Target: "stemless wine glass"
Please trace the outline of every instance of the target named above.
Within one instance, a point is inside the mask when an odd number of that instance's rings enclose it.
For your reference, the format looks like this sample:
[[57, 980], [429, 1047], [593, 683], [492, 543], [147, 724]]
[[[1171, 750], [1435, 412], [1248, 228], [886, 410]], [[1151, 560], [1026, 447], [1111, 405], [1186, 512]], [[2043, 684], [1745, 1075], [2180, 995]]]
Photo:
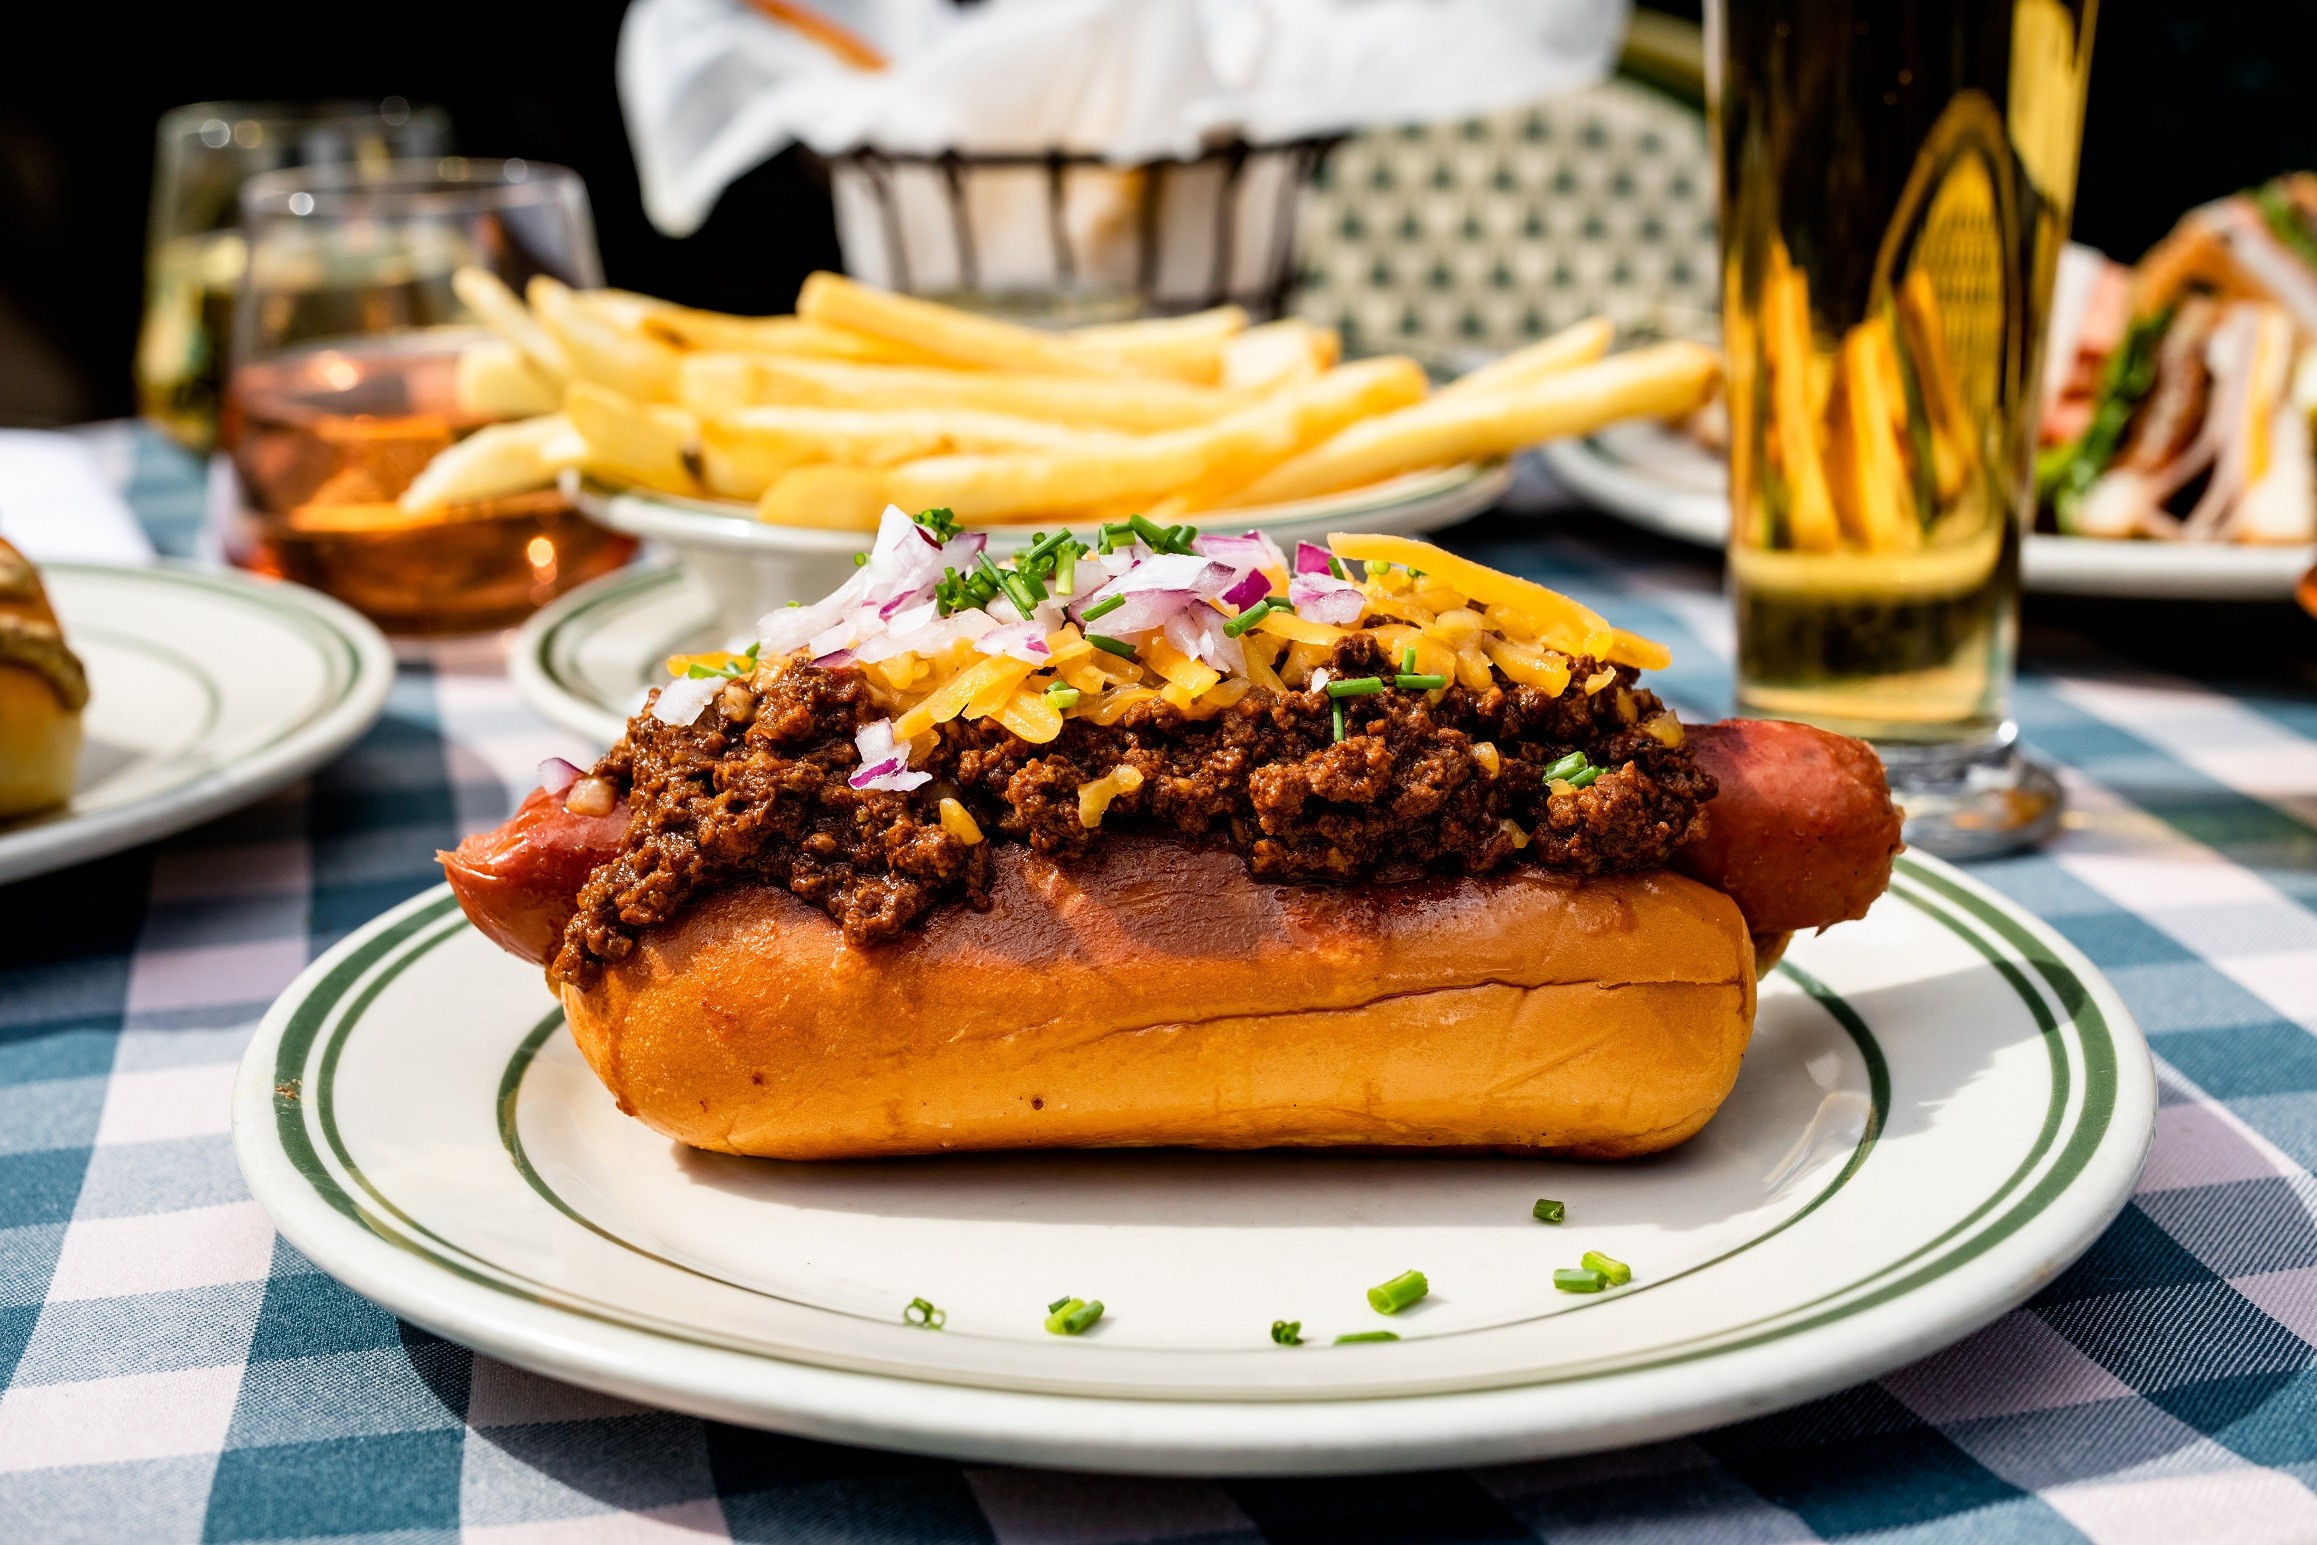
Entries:
[[396, 500], [435, 453], [491, 420], [459, 392], [460, 354], [484, 335], [453, 291], [460, 267], [486, 268], [518, 292], [537, 274], [587, 289], [602, 284], [589, 208], [582, 181], [568, 169], [509, 160], [436, 159], [281, 171], [252, 179], [241, 193], [247, 265], [238, 298], [224, 431], [243, 487], [245, 517], [227, 544], [236, 561], [328, 591], [397, 633], [471, 632], [512, 623], [556, 595], [627, 560], [634, 543], [585, 521], [554, 488], [464, 503], [412, 516]]
[[135, 367], [141, 414], [191, 450], [207, 451], [214, 441], [235, 297], [247, 254], [238, 227], [240, 189], [251, 176], [285, 167], [353, 163], [375, 166], [398, 158], [439, 156], [450, 148], [450, 124], [445, 112], [390, 96], [382, 101], [295, 103], [207, 102], [173, 109], [159, 120], [147, 250], [147, 292]]

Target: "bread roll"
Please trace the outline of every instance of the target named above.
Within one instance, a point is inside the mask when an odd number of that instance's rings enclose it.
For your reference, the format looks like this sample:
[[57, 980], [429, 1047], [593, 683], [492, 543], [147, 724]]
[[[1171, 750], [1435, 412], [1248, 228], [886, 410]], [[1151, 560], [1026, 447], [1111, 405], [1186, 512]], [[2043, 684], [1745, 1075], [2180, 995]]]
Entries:
[[953, 909], [898, 944], [851, 950], [826, 914], [781, 890], [735, 889], [698, 902], [585, 988], [562, 989], [578, 1046], [625, 1110], [675, 1140], [706, 1149], [795, 1160], [987, 1149], [1153, 1145], [1467, 1147], [1621, 1157], [1667, 1149], [1703, 1127], [1733, 1085], [1755, 1010], [1753, 946], [1734, 902], [1670, 871], [1574, 883], [1531, 871], [1344, 887], [1264, 885], [1228, 849], [1122, 835], [1067, 869], [1011, 845], [999, 854], [989, 910]]
[[0, 819], [31, 813], [61, 803], [72, 792], [81, 740], [81, 713], [89, 694], [82, 665], [66, 645], [35, 569], [15, 548], [0, 540]]

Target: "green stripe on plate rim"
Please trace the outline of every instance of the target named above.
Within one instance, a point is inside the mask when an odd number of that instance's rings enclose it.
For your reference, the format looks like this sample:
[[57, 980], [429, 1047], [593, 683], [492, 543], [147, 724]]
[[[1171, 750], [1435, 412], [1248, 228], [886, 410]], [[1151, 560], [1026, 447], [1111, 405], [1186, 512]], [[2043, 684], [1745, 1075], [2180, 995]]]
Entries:
[[125, 581], [204, 590], [237, 602], [274, 612], [323, 645], [322, 652], [338, 675], [332, 686], [339, 686], [360, 676], [361, 653], [356, 641], [336, 628], [325, 616], [283, 592], [295, 587], [269, 586], [245, 578], [230, 578], [166, 564], [140, 568], [61, 562], [43, 566], [46, 572], [72, 574], [107, 581]]
[[[574, 629], [608, 607], [628, 604], [648, 594], [682, 584], [682, 569], [672, 566], [643, 567], [622, 575], [560, 618], [539, 637], [533, 656], [543, 677], [570, 698], [624, 718], [627, 713], [624, 704], [605, 699], [583, 682], [572, 679], [563, 669], [564, 661], [586, 645], [588, 635], [579, 636], [566, 646], [566, 640]], [[703, 606], [702, 627], [714, 626], [713, 609]]]
[[[2106, 1018], [2074, 970], [1998, 907], [1902, 855], [1892, 893], [1953, 932], [1985, 958], [2028, 1008], [2051, 1059], [2052, 1090], [2044, 1121], [2029, 1154], [1962, 1221], [1866, 1276], [1748, 1324], [1660, 1346], [1617, 1362], [1517, 1378], [1522, 1385], [1568, 1382], [1680, 1363], [1780, 1340], [1857, 1314], [1934, 1282], [1997, 1246], [2046, 1209], [2082, 1173], [2108, 1129], [2117, 1089], [2116, 1049]], [[336, 1133], [334, 1076], [344, 1041], [392, 979], [466, 927], [448, 892], [380, 928], [319, 981], [289, 1016], [276, 1056], [276, 1130], [286, 1157], [329, 1206], [375, 1236], [455, 1276], [537, 1305], [710, 1348], [793, 1361], [795, 1351], [716, 1335], [531, 1280], [441, 1238], [383, 1195], [354, 1162]], [[563, 1216], [613, 1243], [696, 1277], [819, 1313], [881, 1324], [880, 1318], [789, 1300], [656, 1256], [591, 1222], [553, 1192], [527, 1163], [512, 1121], [522, 1073], [563, 1019], [559, 1010], [534, 1025], [511, 1055], [496, 1095], [494, 1118], [512, 1160], [534, 1190]], [[1802, 969], [1787, 962], [1778, 968], [1836, 1019], [1867, 1059], [1875, 1103], [1867, 1132], [1840, 1174], [1809, 1204], [1717, 1261], [1742, 1252], [1800, 1221], [1856, 1175], [1869, 1155], [1888, 1108], [1888, 1074], [1873, 1037], [1851, 1006]], [[333, 1156], [374, 1205], [350, 1196], [322, 1159], [308, 1131], [306, 1107], [315, 1111]], [[300, 1080], [325, 1025], [331, 1028], [313, 1096], [303, 1094]], [[2065, 1012], [2059, 1015], [2018, 964], [2030, 965]], [[2061, 1127], [2080, 1081], [2076, 1125], [2060, 1144]], [[2070, 1044], [2082, 1060], [2081, 1081], [2071, 1073]], [[1485, 1334], [1510, 1328], [1502, 1324], [1454, 1334]], [[920, 1377], [951, 1378], [944, 1370], [923, 1370]]]

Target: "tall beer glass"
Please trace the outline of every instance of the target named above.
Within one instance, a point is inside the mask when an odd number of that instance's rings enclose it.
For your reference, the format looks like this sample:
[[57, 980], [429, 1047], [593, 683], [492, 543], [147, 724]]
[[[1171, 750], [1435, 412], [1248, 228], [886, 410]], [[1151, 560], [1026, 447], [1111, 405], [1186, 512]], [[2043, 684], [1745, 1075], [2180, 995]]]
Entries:
[[2015, 650], [2020, 543], [2029, 515], [2034, 385], [2052, 276], [2071, 215], [2085, 83], [2097, 0], [1708, 0], [1708, 56], [1720, 181], [1732, 503], [1729, 576], [1735, 605], [1740, 711], [1804, 720], [1872, 740], [1889, 768], [1913, 844], [1956, 857], [2002, 851], [2048, 834], [2060, 811], [2057, 783], [2015, 751], [2009, 709]]

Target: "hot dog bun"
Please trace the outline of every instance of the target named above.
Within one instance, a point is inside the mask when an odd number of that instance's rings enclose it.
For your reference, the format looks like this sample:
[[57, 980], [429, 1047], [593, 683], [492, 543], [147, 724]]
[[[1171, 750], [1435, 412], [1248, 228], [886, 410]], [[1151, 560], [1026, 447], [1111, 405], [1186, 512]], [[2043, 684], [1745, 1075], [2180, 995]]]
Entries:
[[1754, 1020], [1754, 959], [1746, 925], [1729, 897], [1670, 871], [1573, 883], [1528, 871], [1347, 887], [1266, 885], [1234, 853], [1173, 838], [1120, 836], [1068, 869], [1011, 845], [999, 854], [989, 910], [954, 908], [899, 943], [854, 950], [825, 913], [778, 889], [726, 890], [643, 935], [632, 955], [562, 995], [579, 1047], [624, 1109], [675, 1140], [706, 1149], [794, 1160], [983, 1149], [1149, 1145], [1479, 1147], [1618, 1158], [1670, 1148], [1703, 1127], [1731, 1088]]
[[14, 547], [0, 540], [0, 820], [62, 803], [72, 792], [82, 736], [81, 713], [89, 695], [82, 664], [66, 645], [36, 570]]

